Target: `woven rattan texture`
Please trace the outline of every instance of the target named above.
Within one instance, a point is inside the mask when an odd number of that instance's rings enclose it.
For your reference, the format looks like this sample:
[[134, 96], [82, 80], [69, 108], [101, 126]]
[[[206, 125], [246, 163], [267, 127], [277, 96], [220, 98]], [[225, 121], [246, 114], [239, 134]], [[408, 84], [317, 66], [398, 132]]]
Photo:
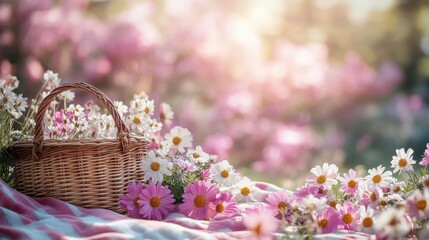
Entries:
[[[36, 134], [33, 142], [19, 142], [10, 147], [9, 151], [14, 159], [14, 169], [16, 188], [27, 195], [39, 197], [45, 196], [54, 197], [82, 207], [91, 208], [103, 208], [121, 212], [119, 205], [119, 195], [125, 193], [128, 185], [132, 182], [143, 178], [143, 173], [140, 167], [141, 159], [146, 155], [147, 147], [147, 142], [144, 138], [131, 137], [128, 130], [110, 100], [97, 89], [87, 84], [79, 83], [77, 84], [66, 84], [56, 89], [43, 100], [36, 116]], [[111, 112], [118, 129], [118, 139], [59, 140], [43, 140], [43, 118], [46, 107], [54, 98], [53, 96], [70, 89], [79, 89], [92, 93]]]

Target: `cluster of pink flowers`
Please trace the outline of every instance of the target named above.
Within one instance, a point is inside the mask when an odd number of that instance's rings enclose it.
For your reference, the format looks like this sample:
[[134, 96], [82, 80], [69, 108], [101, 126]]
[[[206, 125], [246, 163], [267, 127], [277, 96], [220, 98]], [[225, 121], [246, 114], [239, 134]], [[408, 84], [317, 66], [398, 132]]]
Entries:
[[[227, 161], [211, 161], [201, 169], [202, 165], [196, 166], [196, 173], [206, 167], [210, 169], [208, 174], [187, 184], [180, 198], [175, 197], [169, 188], [173, 187], [170, 180], [161, 180], [156, 183], [153, 179], [131, 184], [128, 193], [121, 196], [121, 207], [134, 217], [161, 220], [172, 212], [179, 212], [193, 219], [212, 221], [235, 218], [240, 219], [242, 226], [258, 237], [271, 236], [275, 233], [282, 234], [290, 234], [287, 229], [291, 228], [298, 232], [304, 232], [308, 234], [329, 233], [341, 230], [351, 230], [373, 235], [383, 239], [392, 239], [415, 235], [420, 236], [428, 236], [429, 212], [429, 173], [426, 169], [428, 164], [426, 155], [419, 163], [426, 168], [420, 170], [418, 175], [414, 171], [413, 150], [398, 149], [390, 162], [393, 173], [381, 165], [368, 170], [367, 174], [362, 176], [352, 169], [340, 175], [339, 168], [334, 164], [325, 163], [310, 170], [312, 175], [307, 178], [307, 183], [294, 192], [282, 189], [263, 191], [247, 178], [236, 176], [237, 180], [228, 186], [215, 179], [216, 169]], [[225, 178], [228, 174], [228, 167], [224, 167], [221, 174]], [[170, 171], [180, 171], [170, 163]], [[169, 172], [163, 176], [168, 178], [175, 173]], [[251, 203], [250, 207], [244, 203]]]

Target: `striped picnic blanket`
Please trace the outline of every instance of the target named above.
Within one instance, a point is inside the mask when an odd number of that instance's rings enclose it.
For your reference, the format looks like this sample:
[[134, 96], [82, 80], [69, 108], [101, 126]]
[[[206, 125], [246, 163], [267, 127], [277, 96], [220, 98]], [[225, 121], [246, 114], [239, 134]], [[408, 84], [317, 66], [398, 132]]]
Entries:
[[[13, 189], [0, 179], [0, 239], [108, 239], [233, 239], [250, 239], [251, 235], [241, 223], [241, 216], [225, 220], [200, 221], [191, 219], [177, 212], [171, 214], [163, 221], [155, 221], [135, 219], [104, 209], [84, 209], [53, 198], [32, 198], [20, 193]], [[367, 236], [352, 232], [339, 232], [334, 234], [322, 235], [317, 235], [316, 238], [325, 239], [367, 239]], [[259, 186], [267, 191], [277, 188], [269, 184], [260, 183]]]

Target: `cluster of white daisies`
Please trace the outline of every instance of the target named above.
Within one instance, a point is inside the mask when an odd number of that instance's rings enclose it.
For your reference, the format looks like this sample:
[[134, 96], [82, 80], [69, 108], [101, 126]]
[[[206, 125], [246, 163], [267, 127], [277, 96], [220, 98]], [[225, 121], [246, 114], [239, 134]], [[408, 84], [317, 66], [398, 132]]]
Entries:
[[[101, 109], [98, 105], [93, 103], [93, 101], [89, 101], [83, 105], [70, 103], [76, 98], [74, 92], [70, 91], [65, 91], [52, 101], [45, 115], [44, 128], [46, 137], [53, 139], [92, 139], [96, 138], [103, 139], [116, 137], [117, 131], [113, 117], [105, 109]], [[120, 101], [114, 101], [115, 108], [132, 133], [150, 138], [160, 131], [163, 124], [169, 126], [173, 118], [174, 114], [168, 104], [162, 103], [158, 112], [158, 121], [155, 116], [155, 107], [154, 102], [143, 92], [134, 95], [128, 106]], [[44, 82], [41, 90], [34, 99], [31, 100], [30, 109], [26, 117], [21, 124], [22, 128], [14, 132], [14, 135], [20, 135], [20, 138], [31, 139], [33, 134], [35, 124], [34, 117], [42, 100], [54, 89], [60, 85], [61, 80], [56, 72], [48, 71], [43, 76]], [[17, 95], [12, 91], [17, 88], [19, 82], [16, 78], [12, 76], [0, 81], [0, 92], [1, 98], [0, 108], [8, 111], [16, 120], [21, 117], [27, 106], [27, 99], [22, 97], [22, 94]]]
[[13, 91], [19, 86], [19, 82], [17, 78], [13, 76], [9, 76], [4, 79], [0, 79], [0, 113], [7, 113], [15, 119], [19, 119], [27, 107], [27, 98], [23, 98], [22, 94], [17, 94]]

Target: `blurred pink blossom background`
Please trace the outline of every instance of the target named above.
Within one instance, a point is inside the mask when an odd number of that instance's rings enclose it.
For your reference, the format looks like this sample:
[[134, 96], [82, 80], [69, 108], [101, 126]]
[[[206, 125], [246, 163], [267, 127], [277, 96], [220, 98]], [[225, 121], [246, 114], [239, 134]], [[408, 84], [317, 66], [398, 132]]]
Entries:
[[[338, 22], [355, 6], [321, 6], [319, 1], [274, 1], [265, 5], [256, 1], [177, 1], [171, 0], [149, 1], [19, 0], [0, 2], [0, 76], [14, 74], [23, 80], [20, 90], [31, 97], [35, 94], [45, 70], [49, 69], [60, 73], [64, 82], [84, 81], [98, 86], [113, 99], [128, 100], [135, 92], [144, 91], [159, 102], [163, 101], [171, 104], [176, 114], [176, 123], [189, 128], [203, 148], [221, 159], [228, 159], [238, 168], [267, 176], [286, 178], [293, 178], [317, 163], [325, 161], [338, 164], [371, 164], [371, 159], [389, 162], [392, 152], [385, 153], [384, 149], [395, 149], [400, 144], [420, 144], [425, 137], [416, 137], [416, 121], [427, 118], [423, 116], [427, 110], [422, 93], [403, 90], [404, 72], [402, 63], [394, 56], [383, 55], [378, 48], [362, 50], [363, 40], [339, 47], [323, 37], [336, 26], [310, 25], [320, 20]], [[352, 29], [359, 29], [366, 22], [356, 23], [349, 19], [345, 21], [352, 26], [338, 24], [338, 29], [343, 29], [337, 37], [355, 34]], [[368, 28], [368, 37], [386, 34], [379, 25]], [[401, 7], [398, 2], [390, 1], [383, 9], [386, 14]], [[396, 135], [396, 140], [382, 147], [374, 143]], [[316, 9], [314, 20], [304, 12]], [[373, 19], [370, 11], [366, 19]], [[337, 13], [328, 17], [330, 11]], [[388, 123], [380, 128], [386, 119]]]

